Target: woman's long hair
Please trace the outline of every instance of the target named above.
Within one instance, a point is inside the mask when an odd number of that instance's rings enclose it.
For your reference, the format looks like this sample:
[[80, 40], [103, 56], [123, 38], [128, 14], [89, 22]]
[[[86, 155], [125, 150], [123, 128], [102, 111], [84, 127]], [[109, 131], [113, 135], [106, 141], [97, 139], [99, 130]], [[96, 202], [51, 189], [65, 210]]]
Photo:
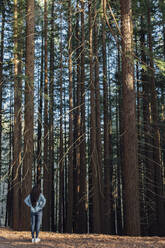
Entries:
[[32, 189], [30, 195], [31, 203], [33, 207], [35, 207], [38, 199], [39, 199], [40, 194], [41, 192], [40, 185], [35, 185]]

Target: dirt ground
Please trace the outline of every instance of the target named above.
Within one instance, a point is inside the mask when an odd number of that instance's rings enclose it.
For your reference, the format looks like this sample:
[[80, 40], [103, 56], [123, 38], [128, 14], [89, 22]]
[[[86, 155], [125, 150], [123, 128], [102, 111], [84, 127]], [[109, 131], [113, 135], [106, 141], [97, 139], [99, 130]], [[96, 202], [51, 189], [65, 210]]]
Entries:
[[0, 228], [0, 248], [28, 248], [32, 247], [39, 248], [78, 248], [94, 248], [92, 247], [101, 248], [165, 248], [165, 237], [139, 237], [115, 236], [98, 234], [85, 234], [81, 235], [77, 234], [62, 234], [49, 232], [40, 232], [41, 243], [35, 244], [31, 244], [31, 236], [30, 232], [19, 232], [13, 231], [7, 228]]

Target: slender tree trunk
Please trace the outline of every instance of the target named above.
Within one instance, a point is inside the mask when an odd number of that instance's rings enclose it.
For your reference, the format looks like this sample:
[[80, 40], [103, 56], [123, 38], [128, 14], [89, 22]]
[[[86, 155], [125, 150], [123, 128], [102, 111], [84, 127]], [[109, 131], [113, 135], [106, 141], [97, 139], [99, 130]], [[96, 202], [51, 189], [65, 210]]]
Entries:
[[[143, 122], [144, 142], [144, 151], [143, 155], [144, 157], [143, 159], [145, 167], [146, 168], [144, 172], [145, 176], [144, 187], [144, 202], [141, 208], [145, 208], [146, 206], [145, 214], [143, 210], [143, 214], [142, 218], [144, 219], [143, 223], [147, 223], [141, 225], [142, 234], [147, 234], [148, 230], [148, 223], [150, 226], [150, 223], [154, 220], [153, 215], [154, 217], [154, 211], [153, 211], [155, 208], [153, 204], [154, 202], [154, 192], [153, 183], [150, 182], [154, 180], [153, 176], [153, 167], [152, 163], [150, 163], [149, 159], [152, 155], [150, 151], [151, 149], [150, 144], [151, 144], [150, 115], [150, 106], [149, 108], [150, 103], [149, 92], [148, 77], [146, 71], [142, 68], [141, 74], [141, 78], [143, 90]], [[146, 65], [147, 62], [145, 52], [145, 30], [143, 29], [144, 19], [142, 16], [141, 23], [141, 33], [140, 37], [141, 51], [141, 56], [142, 62]]]
[[122, 104], [122, 92], [121, 73], [121, 61], [120, 50], [120, 46], [118, 43], [118, 53], [117, 64], [118, 62], [117, 68], [118, 76], [117, 80], [118, 84], [118, 124], [119, 132], [118, 147], [118, 151], [119, 161], [117, 170], [118, 188], [117, 210], [117, 234], [120, 235], [122, 234], [123, 218], [123, 214], [122, 216], [123, 211], [123, 207], [122, 202], [123, 202], [122, 193], [122, 172], [121, 168], [123, 167], [123, 140], [122, 136], [123, 132], [123, 121], [121, 108]]
[[[77, 58], [75, 58], [76, 64], [76, 66], [73, 61], [73, 87], [72, 85], [73, 91], [73, 133], [73, 215], [74, 213], [73, 222], [73, 232], [76, 233], [74, 232], [78, 233], [78, 223], [79, 213], [78, 204], [79, 194], [78, 190], [79, 186], [79, 174], [78, 176], [79, 170], [77, 163], [76, 165], [77, 153], [76, 155], [77, 147], [77, 80], [77, 70], [79, 66], [77, 63]], [[78, 50], [77, 44], [78, 40], [74, 45], [74, 42], [72, 43], [73, 45], [72, 47], [73, 51], [76, 49], [76, 55], [77, 55], [79, 48]], [[75, 35], [76, 41], [77, 39], [77, 16], [76, 18]], [[76, 13], [76, 17], [78, 14], [79, 13]]]
[[[64, 182], [68, 182], [67, 181], [68, 179], [68, 173], [67, 158], [66, 154], [67, 150], [67, 128], [66, 113], [64, 116], [64, 155], [65, 153], [64, 160]], [[67, 218], [68, 204], [68, 200], [67, 196], [68, 198], [67, 192], [68, 194], [68, 184], [66, 183], [64, 185], [64, 191], [65, 203], [66, 205], [64, 209], [65, 210], [64, 214], [65, 212], [65, 221], [66, 225], [64, 225], [64, 232], [67, 232]], [[66, 100], [66, 86], [64, 82], [64, 104]], [[64, 111], [65, 114], [66, 112], [66, 104], [63, 105]]]
[[60, 13], [61, 17], [61, 32], [60, 51], [60, 58], [61, 56], [60, 63], [60, 145], [59, 168], [59, 175], [60, 173], [59, 182], [59, 230], [60, 232], [64, 232], [64, 160], [63, 155], [64, 157], [63, 144], [63, 60], [62, 53], [63, 55], [62, 38], [62, 25], [63, 21], [62, 17], [62, 13]]
[[49, 160], [51, 175], [51, 195], [50, 199], [51, 203], [51, 230], [55, 232], [54, 227], [55, 223], [54, 222], [54, 117], [53, 113], [54, 109], [54, 0], [52, 0], [51, 13], [51, 33], [50, 48], [51, 52], [50, 57], [50, 77], [49, 96], [50, 100], [49, 109]]
[[12, 189], [13, 199], [13, 216], [12, 225], [15, 230], [18, 230], [20, 226], [21, 218], [20, 212], [21, 212], [20, 206], [20, 202], [21, 198], [20, 192], [21, 186], [20, 188], [21, 180], [21, 167], [22, 161], [21, 154], [22, 148], [21, 150], [22, 145], [21, 138], [22, 129], [21, 124], [21, 117], [22, 111], [21, 107], [22, 95], [22, 81], [20, 78], [20, 69], [21, 63], [20, 52], [20, 48], [18, 42], [18, 31], [19, 33], [18, 24], [18, 5], [17, 0], [14, 0], [14, 134], [13, 155], [13, 165], [12, 163], [13, 169]]
[[[164, 6], [164, 2], [163, 0], [159, 0], [160, 9], [162, 13], [162, 30], [163, 46], [163, 57], [165, 61], [165, 13]], [[164, 89], [162, 89], [162, 99], [163, 97], [162, 103], [163, 101], [162, 105], [162, 109], [164, 110], [165, 109], [164, 106]], [[164, 154], [163, 159], [163, 163], [165, 169], [165, 154], [163, 151]], [[165, 136], [163, 135], [162, 139], [164, 143]], [[164, 112], [161, 114], [163, 115], [162, 118], [164, 121]], [[164, 179], [162, 180], [165, 180], [165, 172], [164, 175]], [[163, 193], [165, 189], [165, 188], [164, 186], [163, 189]]]
[[94, 47], [93, 51], [95, 60], [94, 61], [94, 65], [95, 85], [95, 96], [96, 116], [96, 125], [97, 143], [98, 169], [98, 175], [99, 191], [99, 195], [100, 201], [99, 199], [100, 209], [100, 217], [102, 214], [101, 221], [101, 230], [102, 232], [105, 223], [104, 220], [104, 215], [102, 215], [103, 211], [104, 192], [103, 191], [103, 175], [102, 170], [103, 172], [102, 163], [102, 156], [101, 137], [101, 119], [100, 100], [100, 92], [99, 73], [99, 66], [98, 47], [98, 29], [97, 24], [98, 26], [97, 10], [96, 5], [97, 1], [95, 0], [94, 3], [94, 19], [95, 17], [94, 26]]
[[153, 156], [155, 175], [155, 180], [156, 206], [157, 228], [156, 233], [158, 232], [159, 236], [160, 235], [164, 234], [164, 230], [165, 226], [163, 219], [164, 219], [164, 209], [163, 204], [164, 206], [163, 193], [163, 184], [162, 169], [161, 160], [160, 139], [160, 133], [158, 125], [158, 115], [157, 98], [157, 94], [155, 84], [154, 66], [153, 55], [153, 47], [152, 42], [153, 44], [152, 36], [151, 19], [151, 15], [150, 17], [151, 12], [150, 7], [150, 0], [147, 1], [148, 5], [148, 16], [147, 14], [148, 20], [148, 38], [150, 55], [149, 57], [150, 61], [149, 76], [151, 87], [151, 104], [152, 122], [153, 130], [152, 128], [153, 138], [153, 148], [154, 146], [153, 152]]
[[81, 222], [82, 218], [81, 218], [79, 210], [80, 210], [79, 205], [81, 201], [80, 198], [80, 125], [81, 121], [80, 116], [81, 93], [81, 87], [80, 83], [81, 78], [80, 71], [80, 48], [79, 21], [80, 16], [79, 11], [80, 7], [79, 5], [79, 1], [77, 1], [76, 11], [77, 9], [76, 18], [76, 31], [75, 29], [76, 37], [76, 80], [75, 80], [77, 84], [75, 98], [75, 103], [76, 109], [74, 130], [75, 136], [74, 134], [75, 144], [75, 153], [74, 172], [74, 205], [75, 210], [73, 211], [77, 214], [75, 214], [74, 223], [74, 232], [80, 232], [79, 228], [81, 228]]
[[44, 82], [44, 174], [43, 191], [45, 196], [47, 200], [47, 204], [43, 212], [43, 229], [49, 231], [50, 229], [50, 219], [51, 207], [50, 209], [51, 203], [50, 205], [51, 199], [51, 193], [50, 195], [51, 190], [51, 186], [50, 182], [51, 174], [49, 162], [48, 157], [48, 57], [47, 30], [47, 0], [44, 0], [44, 32], [45, 58], [45, 66], [44, 71], [45, 75]]
[[2, 0], [1, 5], [2, 11], [2, 15], [1, 32], [1, 40], [0, 44], [1, 48], [0, 53], [0, 179], [1, 177], [2, 161], [2, 98], [3, 82], [3, 68], [4, 52], [4, 33], [5, 17], [4, 0]]
[[110, 131], [109, 129], [108, 108], [108, 94], [107, 73], [107, 64], [106, 43], [106, 30], [105, 32], [106, 23], [104, 17], [106, 13], [106, 0], [102, 0], [103, 11], [102, 24], [102, 45], [103, 65], [103, 92], [104, 98], [103, 102], [104, 114], [104, 229], [104, 233], [110, 233], [111, 231], [111, 204], [111, 193], [110, 176], [110, 163], [111, 165], [110, 157], [111, 155], [109, 150], [110, 146], [110, 142], [109, 135]]
[[[146, 203], [145, 180], [145, 166], [141, 161], [141, 154], [143, 153], [142, 144], [143, 137], [142, 130], [142, 124], [143, 124], [141, 120], [141, 105], [140, 96], [142, 95], [141, 88], [140, 75], [139, 71], [140, 71], [139, 65], [140, 67], [139, 61], [136, 61], [135, 70], [136, 68], [135, 76], [136, 74], [136, 80], [135, 78], [137, 93], [136, 92], [137, 98], [137, 105], [136, 109], [137, 113], [137, 127], [138, 147], [138, 155], [139, 175], [139, 182], [140, 202], [140, 214], [141, 220], [142, 220], [140, 224], [141, 234], [144, 235], [146, 234], [147, 219], [146, 216]], [[138, 58], [138, 38], [137, 33], [135, 33], [136, 55]]]
[[[24, 135], [24, 156], [23, 165], [22, 186], [22, 202], [29, 193], [31, 189], [32, 183], [32, 175], [33, 153], [33, 130], [34, 108], [34, 54], [34, 0], [27, 0], [27, 4], [26, 27], [26, 53], [25, 72], [26, 76], [25, 89], [25, 111], [24, 116], [25, 120]], [[22, 204], [22, 213], [25, 213], [21, 216], [22, 222], [22, 229], [29, 229], [30, 225], [30, 210], [25, 205], [23, 201]]]
[[139, 189], [138, 178], [137, 155], [137, 139], [135, 107], [136, 100], [135, 95], [134, 83], [133, 78], [133, 58], [132, 37], [131, 2], [130, 0], [120, 0], [121, 8], [122, 34], [122, 69], [123, 91], [123, 114], [124, 112], [123, 126], [124, 154], [123, 174], [124, 184], [124, 206], [125, 224], [125, 233], [131, 235], [140, 235], [140, 223], [139, 200]]
[[80, 137], [81, 135], [80, 144], [80, 192], [79, 196], [80, 195], [79, 199], [80, 199], [79, 209], [79, 213], [81, 220], [81, 226], [79, 223], [79, 232], [82, 233], [86, 233], [87, 231], [87, 193], [86, 172], [86, 142], [85, 137], [86, 137], [85, 116], [85, 64], [85, 50], [84, 52], [85, 46], [85, 37], [84, 16], [84, 0], [80, 0], [81, 6], [81, 52], [80, 65], [81, 63], [80, 72], [81, 77], [80, 80], [80, 96], [81, 100], [80, 115]]
[[72, 232], [72, 228], [73, 212], [73, 110], [72, 112], [73, 106], [72, 86], [73, 82], [72, 67], [72, 24], [71, 20], [72, 14], [72, 9], [71, 0], [69, 0], [68, 3], [68, 44], [69, 60], [68, 64], [69, 68], [69, 149], [68, 160], [69, 158], [68, 165], [68, 195], [67, 214], [67, 232]]
[[42, 25], [42, 38], [41, 55], [41, 68], [40, 79], [39, 96], [38, 114], [38, 132], [37, 149], [37, 183], [41, 185], [41, 176], [42, 158], [42, 121], [43, 117], [42, 119], [43, 100], [43, 69], [44, 51], [44, 46], [43, 41], [44, 43], [43, 34], [43, 23]]
[[10, 134], [9, 143], [10, 147], [9, 158], [8, 177], [8, 190], [7, 194], [6, 209], [6, 217], [5, 226], [13, 227], [12, 226], [12, 215], [13, 209], [11, 208], [12, 204], [12, 177], [11, 173], [12, 169], [13, 152], [13, 121], [12, 104], [12, 94], [11, 94], [13, 87], [13, 85], [11, 85], [10, 88]]
[[92, 193], [92, 203], [93, 211], [92, 216], [93, 216], [92, 220], [92, 224], [93, 226], [92, 231], [96, 233], [100, 233], [101, 231], [101, 221], [100, 210], [101, 212], [100, 205], [100, 186], [101, 188], [100, 182], [99, 161], [97, 152], [96, 133], [96, 122], [95, 95], [94, 78], [93, 74], [94, 70], [93, 65], [93, 27], [92, 29], [93, 23], [92, 24], [93, 18], [93, 2], [94, 1], [90, 0], [88, 1], [89, 5], [88, 7], [89, 9], [89, 48], [90, 68], [90, 106], [91, 110], [90, 117], [90, 128], [91, 126], [90, 135], [90, 164], [92, 172], [92, 189], [91, 187]]

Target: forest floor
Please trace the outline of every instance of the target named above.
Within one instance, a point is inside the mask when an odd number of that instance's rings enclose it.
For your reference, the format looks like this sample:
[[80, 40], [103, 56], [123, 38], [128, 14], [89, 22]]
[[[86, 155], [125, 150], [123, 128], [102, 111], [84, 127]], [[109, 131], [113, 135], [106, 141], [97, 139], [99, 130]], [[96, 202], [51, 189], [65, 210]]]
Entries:
[[165, 237], [156, 237], [158, 236], [150, 237], [140, 237], [118, 236], [106, 235], [98, 234], [100, 235], [94, 234], [63, 234], [48, 232], [40, 232], [41, 242], [36, 244], [31, 244], [31, 236], [30, 232], [19, 232], [11, 230], [7, 228], [0, 228], [0, 248], [28, 248], [32, 247], [39, 248], [91, 248], [95, 247], [98, 248], [165, 248]]

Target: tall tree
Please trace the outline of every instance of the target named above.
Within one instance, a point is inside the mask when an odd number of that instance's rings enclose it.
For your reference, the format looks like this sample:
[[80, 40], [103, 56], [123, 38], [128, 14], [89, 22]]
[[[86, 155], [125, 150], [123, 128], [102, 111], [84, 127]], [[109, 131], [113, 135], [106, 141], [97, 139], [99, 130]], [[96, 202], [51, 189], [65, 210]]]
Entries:
[[124, 199], [125, 233], [131, 235], [140, 235], [140, 223], [139, 200], [139, 189], [138, 178], [137, 155], [137, 145], [136, 122], [135, 106], [136, 100], [135, 96], [134, 79], [133, 52], [132, 41], [132, 13], [131, 0], [120, 0], [121, 10], [121, 14], [122, 46], [122, 73], [123, 95], [123, 133], [123, 141], [124, 149], [123, 153], [124, 159], [123, 169], [124, 189]]
[[81, 226], [79, 226], [79, 231], [82, 232], [87, 232], [87, 192], [86, 173], [87, 173], [86, 168], [86, 138], [85, 140], [86, 136], [85, 115], [85, 27], [84, 20], [85, 4], [84, 0], [81, 0], [81, 43], [80, 48], [81, 52], [80, 65], [81, 63], [80, 70], [80, 76], [81, 74], [80, 81], [80, 94], [81, 100], [80, 105], [81, 103], [80, 112], [80, 137], [81, 135], [80, 144], [80, 197], [79, 212], [81, 219]]
[[12, 183], [13, 189], [12, 195], [13, 193], [13, 211], [12, 216], [13, 218], [12, 225], [14, 229], [18, 229], [20, 226], [21, 217], [20, 213], [21, 213], [20, 205], [21, 195], [20, 193], [21, 187], [20, 188], [21, 182], [21, 169], [22, 159], [21, 155], [22, 149], [22, 141], [21, 143], [22, 137], [21, 138], [22, 134], [21, 117], [22, 111], [21, 105], [22, 97], [22, 82], [20, 72], [21, 74], [20, 68], [21, 70], [20, 46], [18, 43], [18, 36], [20, 39], [20, 31], [19, 26], [20, 28], [20, 21], [18, 24], [18, 4], [17, 0], [14, 0], [14, 134], [13, 155], [13, 165], [12, 163], [13, 170], [12, 175], [13, 173], [13, 179]]
[[122, 214], [123, 209], [122, 208], [122, 203], [123, 199], [122, 194], [122, 174], [123, 160], [123, 135], [122, 137], [123, 132], [123, 128], [122, 107], [122, 91], [121, 72], [121, 59], [120, 48], [120, 44], [118, 44], [118, 48], [117, 65], [117, 72], [118, 78], [117, 76], [118, 88], [118, 126], [120, 137], [118, 140], [117, 144], [118, 148], [119, 163], [118, 164], [117, 172], [118, 178], [117, 176], [118, 184], [118, 191], [117, 210], [117, 230], [118, 234], [121, 234], [122, 232], [123, 221]]
[[[11, 207], [13, 203], [12, 202], [12, 175], [11, 173], [12, 169], [13, 153], [12, 155], [13, 145], [13, 124], [12, 101], [12, 94], [10, 93], [10, 128], [9, 143], [10, 147], [9, 156], [8, 176], [8, 189], [6, 203], [6, 215], [5, 226], [13, 227], [12, 226], [12, 216], [13, 208]], [[11, 85], [10, 88], [13, 89], [13, 85]], [[11, 92], [13, 91], [9, 91]]]
[[72, 18], [71, 20], [72, 14], [72, 7], [71, 0], [69, 0], [68, 3], [68, 47], [69, 59], [68, 63], [69, 75], [69, 140], [68, 145], [69, 143], [68, 164], [68, 196], [67, 215], [67, 230], [68, 232], [72, 232], [72, 228], [73, 208], [73, 97], [72, 92], [73, 88], [73, 82], [72, 63]]
[[43, 229], [49, 231], [50, 229], [50, 206], [51, 198], [50, 191], [51, 193], [50, 182], [50, 177], [51, 175], [50, 170], [50, 166], [48, 162], [48, 33], [47, 35], [48, 29], [47, 31], [48, 26], [48, 22], [47, 17], [48, 13], [47, 6], [47, 0], [44, 0], [44, 49], [45, 55], [44, 59], [45, 63], [44, 72], [44, 171], [43, 190], [44, 194], [47, 200], [47, 205], [43, 212]]
[[81, 90], [80, 77], [80, 31], [79, 33], [80, 28], [79, 23], [80, 15], [79, 10], [80, 6], [79, 5], [79, 1], [77, 1], [76, 6], [77, 13], [76, 14], [76, 22], [75, 35], [76, 41], [75, 39], [76, 47], [76, 78], [75, 83], [77, 84], [76, 91], [74, 95], [75, 103], [74, 105], [76, 106], [75, 117], [74, 124], [75, 122], [74, 129], [74, 141], [75, 147], [74, 152], [75, 150], [74, 162], [73, 173], [74, 179], [73, 183], [74, 183], [73, 189], [74, 187], [74, 210], [76, 214], [75, 215], [73, 226], [74, 230], [74, 232], [79, 232], [80, 222], [81, 224], [79, 209], [80, 211], [79, 204], [81, 202], [79, 196], [80, 198], [79, 192], [80, 194], [80, 111], [81, 97], [81, 93], [80, 88]]
[[4, 1], [2, 0], [1, 5], [2, 16], [1, 29], [1, 36], [0, 47], [1, 45], [0, 50], [0, 174], [1, 176], [2, 160], [2, 98], [3, 82], [3, 69], [4, 53], [4, 32], [5, 28], [4, 30], [5, 22], [5, 14]]
[[[103, 210], [103, 198], [104, 200], [103, 191], [103, 177], [102, 158], [102, 154], [101, 135], [101, 123], [100, 96], [99, 68], [99, 64], [98, 47], [98, 25], [97, 6], [97, 1], [95, 0], [94, 3], [94, 19], [95, 17], [94, 26], [94, 31], [93, 29], [94, 35], [93, 47], [94, 61], [94, 78], [95, 96], [96, 116], [96, 126], [97, 140], [97, 144], [98, 168], [98, 181], [99, 185], [100, 211], [100, 217]], [[101, 230], [103, 229], [104, 223], [104, 216], [102, 216], [101, 221]]]
[[151, 107], [152, 119], [152, 123], [153, 129], [152, 127], [153, 137], [153, 148], [154, 146], [153, 153], [153, 161], [155, 180], [156, 206], [157, 224], [157, 228], [156, 233], [163, 234], [164, 224], [163, 220], [164, 216], [164, 212], [163, 207], [164, 203], [163, 202], [163, 181], [162, 172], [160, 142], [160, 133], [158, 125], [158, 114], [157, 99], [157, 95], [155, 83], [154, 67], [153, 52], [153, 43], [152, 34], [151, 13], [151, 4], [150, 0], [147, 0], [147, 5], [148, 35], [149, 56], [150, 63], [149, 72], [149, 79], [151, 86]]
[[60, 45], [60, 80], [59, 78], [60, 84], [60, 143], [59, 166], [59, 205], [59, 231], [62, 232], [64, 231], [64, 206], [65, 208], [64, 203], [64, 160], [63, 155], [64, 157], [63, 140], [63, 54], [62, 34], [62, 25], [63, 21], [62, 14], [60, 11], [61, 26], [61, 30]]
[[49, 108], [49, 163], [51, 175], [51, 194], [50, 198], [51, 202], [51, 229], [53, 232], [55, 224], [54, 221], [54, 0], [52, 0], [51, 13], [51, 28], [50, 47], [51, 51], [50, 58], [50, 75], [49, 94], [50, 101]]
[[90, 134], [90, 163], [92, 174], [92, 183], [91, 187], [92, 201], [92, 232], [99, 233], [101, 232], [101, 225], [100, 204], [100, 184], [99, 163], [97, 150], [96, 135], [96, 115], [95, 94], [94, 77], [93, 56], [93, 22], [94, 18], [93, 7], [93, 2], [94, 1], [90, 0], [88, 1], [89, 19], [89, 49], [90, 69], [90, 106], [91, 110], [90, 115], [90, 127], [91, 125]]
[[[151, 150], [150, 145], [151, 141], [150, 118], [150, 109], [149, 104], [150, 106], [149, 90], [149, 86], [147, 82], [148, 80], [147, 73], [142, 67], [141, 75], [143, 94], [143, 122], [144, 142], [144, 159], [143, 159], [145, 166], [146, 169], [144, 173], [145, 173], [146, 177], [144, 183], [143, 181], [144, 193], [144, 202], [143, 200], [141, 208], [143, 214], [142, 218], [145, 220], [141, 225], [142, 234], [147, 233], [148, 226], [148, 222], [152, 215], [152, 220], [154, 219], [153, 216], [154, 207], [153, 202], [153, 184], [150, 183], [153, 173], [150, 173], [153, 171], [153, 167], [150, 163], [148, 159], [151, 155]], [[141, 54], [141, 58], [142, 62], [146, 65], [147, 64], [147, 60], [145, 52], [146, 43], [145, 38], [145, 34], [146, 32], [144, 22], [144, 16], [142, 16], [141, 19], [141, 31], [140, 36]], [[143, 211], [142, 209], [145, 208], [146, 206], [146, 211]]]
[[107, 68], [106, 39], [106, 29], [105, 31], [106, 25], [105, 19], [106, 9], [106, 0], [102, 0], [103, 15], [102, 18], [102, 46], [103, 66], [103, 90], [104, 98], [103, 102], [104, 114], [104, 216], [105, 214], [104, 221], [104, 232], [106, 233], [110, 233], [111, 231], [111, 207], [112, 209], [111, 202], [111, 195], [110, 191], [113, 189], [111, 189], [110, 180], [110, 157], [111, 155], [109, 150], [110, 146], [109, 131], [108, 108], [108, 94], [107, 73]]
[[[27, 0], [27, 4], [26, 25], [26, 52], [25, 73], [26, 77], [25, 88], [25, 108], [24, 117], [25, 121], [24, 132], [24, 155], [23, 164], [22, 185], [22, 201], [28, 195], [32, 185], [32, 175], [33, 153], [33, 128], [34, 122], [33, 124], [34, 116], [34, 0]], [[22, 213], [24, 213], [21, 217], [22, 229], [29, 229], [30, 223], [30, 212], [28, 208], [26, 207], [24, 203], [22, 203]]]
[[42, 121], [43, 117], [42, 119], [43, 100], [43, 69], [44, 53], [44, 49], [43, 28], [43, 21], [42, 24], [42, 38], [41, 55], [41, 67], [40, 80], [39, 93], [39, 97], [38, 114], [38, 126], [37, 149], [37, 183], [41, 185], [41, 177], [42, 159]]

